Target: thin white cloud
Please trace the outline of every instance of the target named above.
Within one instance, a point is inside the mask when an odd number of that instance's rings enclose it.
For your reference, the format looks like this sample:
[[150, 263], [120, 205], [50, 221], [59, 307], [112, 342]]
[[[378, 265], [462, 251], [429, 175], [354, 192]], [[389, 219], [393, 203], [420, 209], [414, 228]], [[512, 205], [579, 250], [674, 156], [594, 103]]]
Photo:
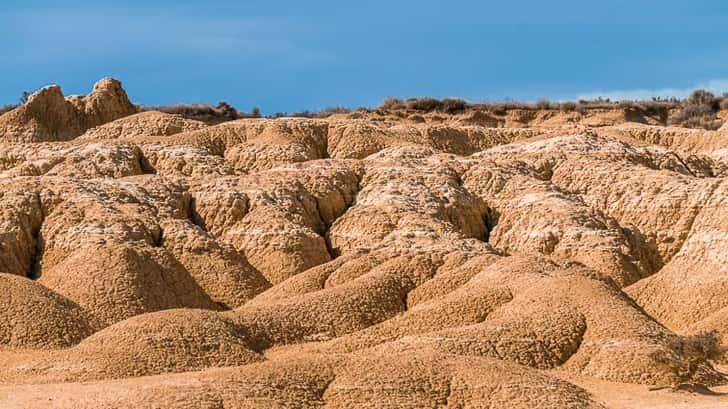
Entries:
[[704, 89], [712, 92], [716, 94], [721, 94], [728, 91], [728, 79], [715, 79], [687, 88], [671, 88], [649, 89], [632, 89], [582, 93], [577, 95], [576, 99], [590, 100], [600, 98], [607, 98], [611, 100], [648, 100], [654, 97], [671, 98], [671, 97], [684, 98], [688, 96], [696, 89]]

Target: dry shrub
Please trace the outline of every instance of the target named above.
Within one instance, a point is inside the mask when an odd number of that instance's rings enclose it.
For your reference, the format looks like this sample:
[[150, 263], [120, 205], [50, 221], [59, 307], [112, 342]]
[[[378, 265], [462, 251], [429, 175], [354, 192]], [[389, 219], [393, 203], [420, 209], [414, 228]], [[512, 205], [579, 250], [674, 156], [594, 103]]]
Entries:
[[721, 97], [720, 108], [722, 110], [728, 110], [728, 94], [724, 94], [722, 98]]
[[678, 370], [679, 382], [692, 380], [708, 385], [714, 385], [723, 381], [722, 377], [716, 377], [716, 372], [711, 369], [710, 361], [721, 359], [726, 350], [717, 331], [713, 330], [686, 336], [671, 335], [667, 338], [665, 346], [671, 351], [669, 354], [659, 353], [653, 356], [658, 362], [662, 362], [668, 365], [676, 365], [675, 357], [681, 358]]
[[180, 104], [160, 106], [140, 106], [139, 111], [148, 111], [153, 110], [167, 113], [180, 115], [186, 118], [197, 120], [212, 124], [243, 118], [255, 118], [261, 116], [259, 108], [255, 107], [248, 113], [238, 111], [235, 107], [225, 101], [221, 101], [215, 107], [208, 104]]
[[458, 98], [445, 98], [441, 100], [430, 97], [424, 97], [410, 98], [403, 100], [392, 97], [387, 97], [376, 107], [380, 110], [392, 111], [397, 110], [405, 110], [427, 112], [439, 111], [454, 114], [462, 112], [472, 107], [469, 103], [462, 99]]
[[674, 99], [665, 99], [655, 98], [650, 101], [612, 101], [608, 99], [580, 100], [576, 102], [567, 101], [560, 103], [542, 99], [534, 103], [529, 103], [513, 101], [502, 101], [471, 103], [458, 98], [446, 98], [441, 100], [430, 97], [424, 97], [401, 99], [393, 97], [387, 97], [376, 107], [376, 112], [383, 114], [394, 111], [442, 112], [452, 114], [460, 113], [467, 110], [473, 110], [488, 111], [497, 115], [505, 115], [512, 110], [528, 110], [533, 111], [555, 109], [567, 112], [579, 112], [583, 114], [590, 110], [619, 108], [627, 110], [634, 114], [641, 115], [658, 116], [666, 119], [670, 110], [681, 106], [681, 101]]
[[546, 99], [542, 99], [538, 101], [537, 101], [535, 105], [536, 109], [543, 110], [547, 110], [552, 108], [552, 106], [550, 101]]
[[448, 113], [453, 114], [465, 111], [469, 105], [465, 100], [457, 98], [444, 98], [441, 102], [440, 110]]
[[402, 100], [397, 98], [391, 97], [387, 97], [382, 101], [378, 107], [378, 109], [385, 110], [396, 110], [404, 108], [404, 104]]
[[236, 109], [226, 102], [219, 102], [216, 107], [206, 104], [180, 104], [164, 106], [139, 107], [141, 111], [145, 111], [154, 110], [166, 113], [180, 115], [186, 118], [191, 119], [198, 120], [209, 123], [218, 123], [240, 118], [240, 114]]
[[559, 105], [560, 110], [561, 110], [565, 112], [572, 112], [577, 110], [577, 104], [573, 102], [564, 102]]
[[319, 111], [313, 111], [307, 110], [288, 113], [277, 113], [272, 116], [275, 117], [282, 117], [286, 116], [291, 117], [314, 118], [325, 118], [335, 114], [340, 114], [349, 113], [353, 111], [349, 108], [338, 106], [334, 106], [325, 108]]
[[683, 102], [680, 111], [671, 119], [671, 123], [673, 124], [691, 128], [701, 128], [709, 130], [717, 130], [724, 122], [716, 116], [716, 112], [720, 109], [721, 102], [721, 98], [717, 98], [711, 93], [705, 90], [696, 90]]
[[726, 352], [726, 348], [722, 344], [720, 334], [715, 330], [698, 333], [690, 336], [683, 336], [675, 344], [677, 350], [689, 357], [700, 359], [707, 359], [711, 360], [719, 358]]
[[406, 109], [428, 112], [436, 110], [441, 106], [441, 102], [437, 99], [430, 97], [423, 97], [421, 98], [409, 98], [405, 101], [405, 105]]

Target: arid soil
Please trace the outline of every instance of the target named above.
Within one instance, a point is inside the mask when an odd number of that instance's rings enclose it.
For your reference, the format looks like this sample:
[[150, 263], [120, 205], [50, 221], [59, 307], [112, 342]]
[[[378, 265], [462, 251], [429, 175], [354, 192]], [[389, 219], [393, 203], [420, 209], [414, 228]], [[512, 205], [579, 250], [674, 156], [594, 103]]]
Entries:
[[47, 87], [33, 94], [27, 103], [0, 117], [0, 292], [0, 408], [315, 408], [383, 407], [562, 408], [728, 408], [728, 356], [723, 349], [728, 342], [728, 128], [708, 131], [654, 125], [650, 118], [625, 118], [621, 112], [506, 114], [468, 112], [459, 115], [357, 112], [325, 118], [242, 119], [212, 126], [169, 113], [137, 112], [117, 80], [103, 79], [85, 96], [64, 97], [59, 87]]

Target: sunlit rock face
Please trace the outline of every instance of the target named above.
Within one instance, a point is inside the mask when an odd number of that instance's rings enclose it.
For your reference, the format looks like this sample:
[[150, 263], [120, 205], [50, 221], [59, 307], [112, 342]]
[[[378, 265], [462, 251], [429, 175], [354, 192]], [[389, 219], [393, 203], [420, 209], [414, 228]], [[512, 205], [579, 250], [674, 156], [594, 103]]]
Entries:
[[633, 122], [617, 112], [559, 115], [515, 111], [503, 118], [480, 112], [442, 117], [361, 113], [323, 118], [242, 119], [212, 126], [180, 116], [151, 111], [138, 114], [118, 81], [104, 78], [88, 96], [65, 98], [55, 85], [34, 93], [27, 103], [0, 117], [0, 293], [0, 406], [36, 407], [50, 398], [56, 407], [424, 407], [603, 408], [596, 398], [564, 378], [649, 385], [726, 384], [725, 375], [718, 370], [721, 338], [728, 341], [728, 142], [725, 131], [700, 131]]

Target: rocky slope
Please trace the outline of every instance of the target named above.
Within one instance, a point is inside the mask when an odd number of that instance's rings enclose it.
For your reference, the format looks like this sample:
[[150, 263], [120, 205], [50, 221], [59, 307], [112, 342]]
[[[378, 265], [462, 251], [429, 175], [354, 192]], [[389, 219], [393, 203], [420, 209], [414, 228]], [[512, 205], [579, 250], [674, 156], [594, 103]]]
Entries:
[[[24, 105], [0, 117], [0, 287], [6, 296], [0, 302], [0, 404], [4, 407], [148, 407], [485, 407], [602, 408], [601, 399], [564, 378], [663, 386], [695, 383], [711, 387], [728, 383], [717, 365], [727, 358], [706, 331], [715, 331], [728, 344], [728, 133], [629, 123], [609, 112], [586, 118], [544, 117], [527, 128], [476, 113], [435, 119], [352, 114], [320, 119], [245, 119], [212, 126], [156, 111], [137, 114], [117, 80], [105, 79], [88, 96], [64, 98], [57, 87], [43, 88]], [[715, 408], [728, 403], [717, 395]]]

